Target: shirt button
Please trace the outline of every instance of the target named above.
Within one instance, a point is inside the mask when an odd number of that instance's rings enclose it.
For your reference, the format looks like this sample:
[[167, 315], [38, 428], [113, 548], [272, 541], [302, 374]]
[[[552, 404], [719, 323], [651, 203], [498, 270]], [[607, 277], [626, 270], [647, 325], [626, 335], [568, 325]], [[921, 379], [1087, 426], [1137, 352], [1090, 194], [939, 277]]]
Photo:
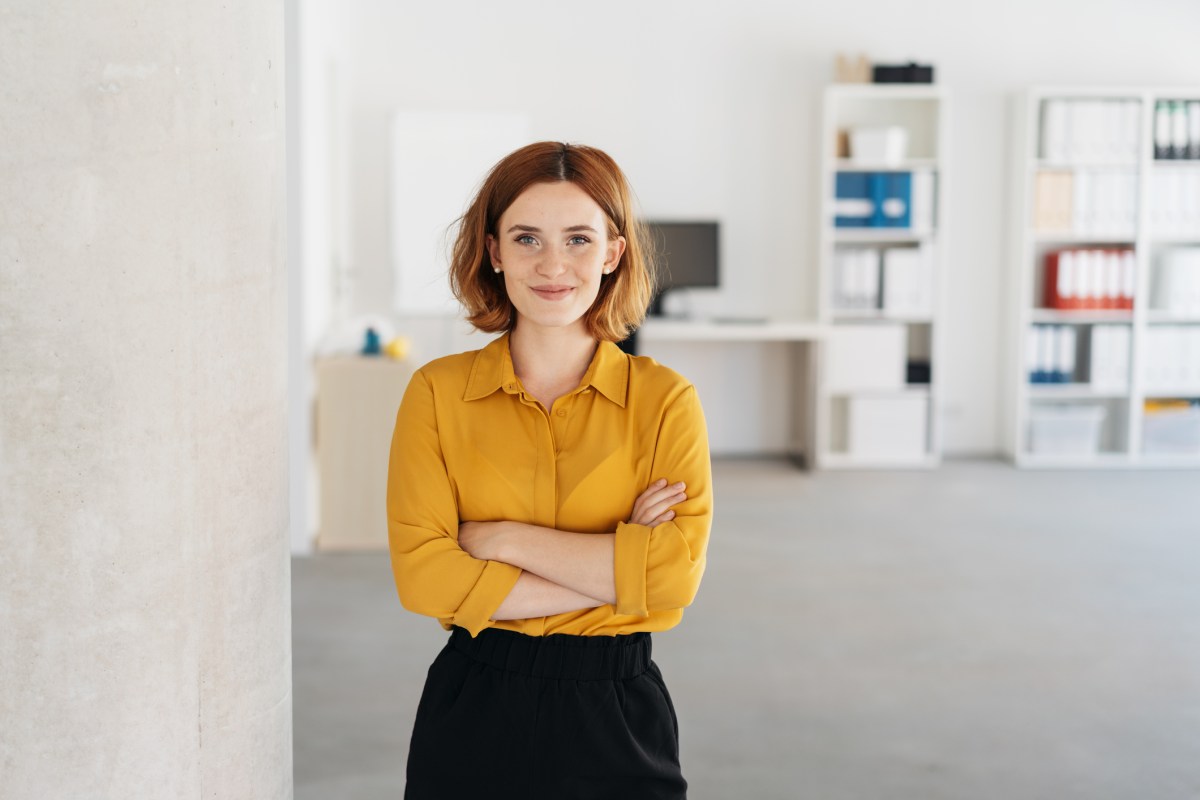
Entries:
[[511, 384], [507, 384], [505, 388], [510, 391], [514, 390], [515, 386], [514, 384], [510, 383]]
[[564, 417], [567, 413], [565, 409], [558, 409], [556, 413], [560, 417]]

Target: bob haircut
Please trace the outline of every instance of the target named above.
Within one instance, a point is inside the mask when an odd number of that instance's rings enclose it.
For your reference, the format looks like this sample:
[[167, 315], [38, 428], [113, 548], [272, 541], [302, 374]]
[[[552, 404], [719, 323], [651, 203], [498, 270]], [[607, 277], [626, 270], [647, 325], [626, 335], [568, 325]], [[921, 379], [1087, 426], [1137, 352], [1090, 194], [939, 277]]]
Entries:
[[490, 333], [513, 330], [518, 315], [507, 294], [503, 274], [495, 274], [486, 245], [486, 234], [498, 235], [497, 226], [502, 214], [526, 188], [535, 183], [568, 181], [578, 186], [596, 202], [606, 215], [608, 240], [624, 235], [626, 248], [613, 272], [603, 277], [596, 300], [583, 318], [590, 335], [599, 340], [622, 341], [641, 324], [656, 287], [656, 273], [645, 222], [633, 214], [632, 194], [624, 174], [610, 156], [600, 150], [588, 146], [546, 141], [530, 144], [506, 156], [491, 169], [465, 214], [458, 221], [461, 225], [453, 247], [450, 270], [450, 287], [467, 312], [467, 320], [477, 329]]

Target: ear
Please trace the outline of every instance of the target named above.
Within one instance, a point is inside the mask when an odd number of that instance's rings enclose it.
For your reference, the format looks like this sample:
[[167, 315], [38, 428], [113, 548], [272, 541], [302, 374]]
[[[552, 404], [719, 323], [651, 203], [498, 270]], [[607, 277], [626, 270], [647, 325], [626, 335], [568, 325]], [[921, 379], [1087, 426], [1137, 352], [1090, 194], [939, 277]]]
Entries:
[[617, 238], [609, 241], [607, 247], [607, 252], [604, 264], [604, 269], [606, 273], [611, 274], [615, 271], [626, 248], [626, 239], [622, 236], [618, 236]]
[[502, 267], [499, 252], [500, 252], [498, 240], [491, 234], [487, 234], [485, 238], [485, 244], [493, 267]]

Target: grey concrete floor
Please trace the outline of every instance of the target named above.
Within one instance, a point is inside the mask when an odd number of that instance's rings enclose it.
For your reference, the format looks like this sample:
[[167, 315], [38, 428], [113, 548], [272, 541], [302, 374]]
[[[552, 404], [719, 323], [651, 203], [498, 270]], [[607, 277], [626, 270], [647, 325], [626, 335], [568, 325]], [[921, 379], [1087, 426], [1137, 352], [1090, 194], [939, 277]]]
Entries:
[[[951, 461], [937, 471], [803, 473], [781, 461], [717, 461], [716, 514], [703, 586], [680, 626], [654, 636], [654, 651], [680, 715], [683, 766], [693, 800], [779, 798], [922, 800], [1200, 798], [1200, 477], [1194, 472], [1032, 472], [989, 461]], [[293, 559], [296, 800], [377, 800], [402, 797], [408, 738], [426, 670], [447, 635], [435, 621], [404, 612], [396, 597], [386, 552], [326, 555]]]

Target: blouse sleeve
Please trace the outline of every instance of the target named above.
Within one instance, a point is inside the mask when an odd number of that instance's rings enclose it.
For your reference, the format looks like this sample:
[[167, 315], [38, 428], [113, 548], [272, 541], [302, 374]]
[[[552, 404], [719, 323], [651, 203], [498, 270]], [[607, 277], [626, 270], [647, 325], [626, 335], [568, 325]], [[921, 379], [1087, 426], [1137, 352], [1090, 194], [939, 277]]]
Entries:
[[712, 519], [711, 467], [706, 426], [695, 387], [689, 384], [668, 406], [663, 415], [653, 460], [652, 479], [666, 478], [670, 483], [685, 481], [687, 499], [674, 507], [674, 518], [652, 528], [644, 525], [620, 523], [616, 531], [614, 559], [617, 613], [646, 617], [653, 611], [684, 608], [693, 601], [705, 568], [706, 551]]
[[391, 444], [386, 498], [391, 563], [399, 598], [406, 609], [463, 627], [474, 636], [491, 625], [491, 616], [510, 593], [522, 570], [506, 563], [474, 559], [457, 542], [459, 516], [438, 433], [434, 394], [426, 376], [418, 370], [408, 385], [399, 408]]

